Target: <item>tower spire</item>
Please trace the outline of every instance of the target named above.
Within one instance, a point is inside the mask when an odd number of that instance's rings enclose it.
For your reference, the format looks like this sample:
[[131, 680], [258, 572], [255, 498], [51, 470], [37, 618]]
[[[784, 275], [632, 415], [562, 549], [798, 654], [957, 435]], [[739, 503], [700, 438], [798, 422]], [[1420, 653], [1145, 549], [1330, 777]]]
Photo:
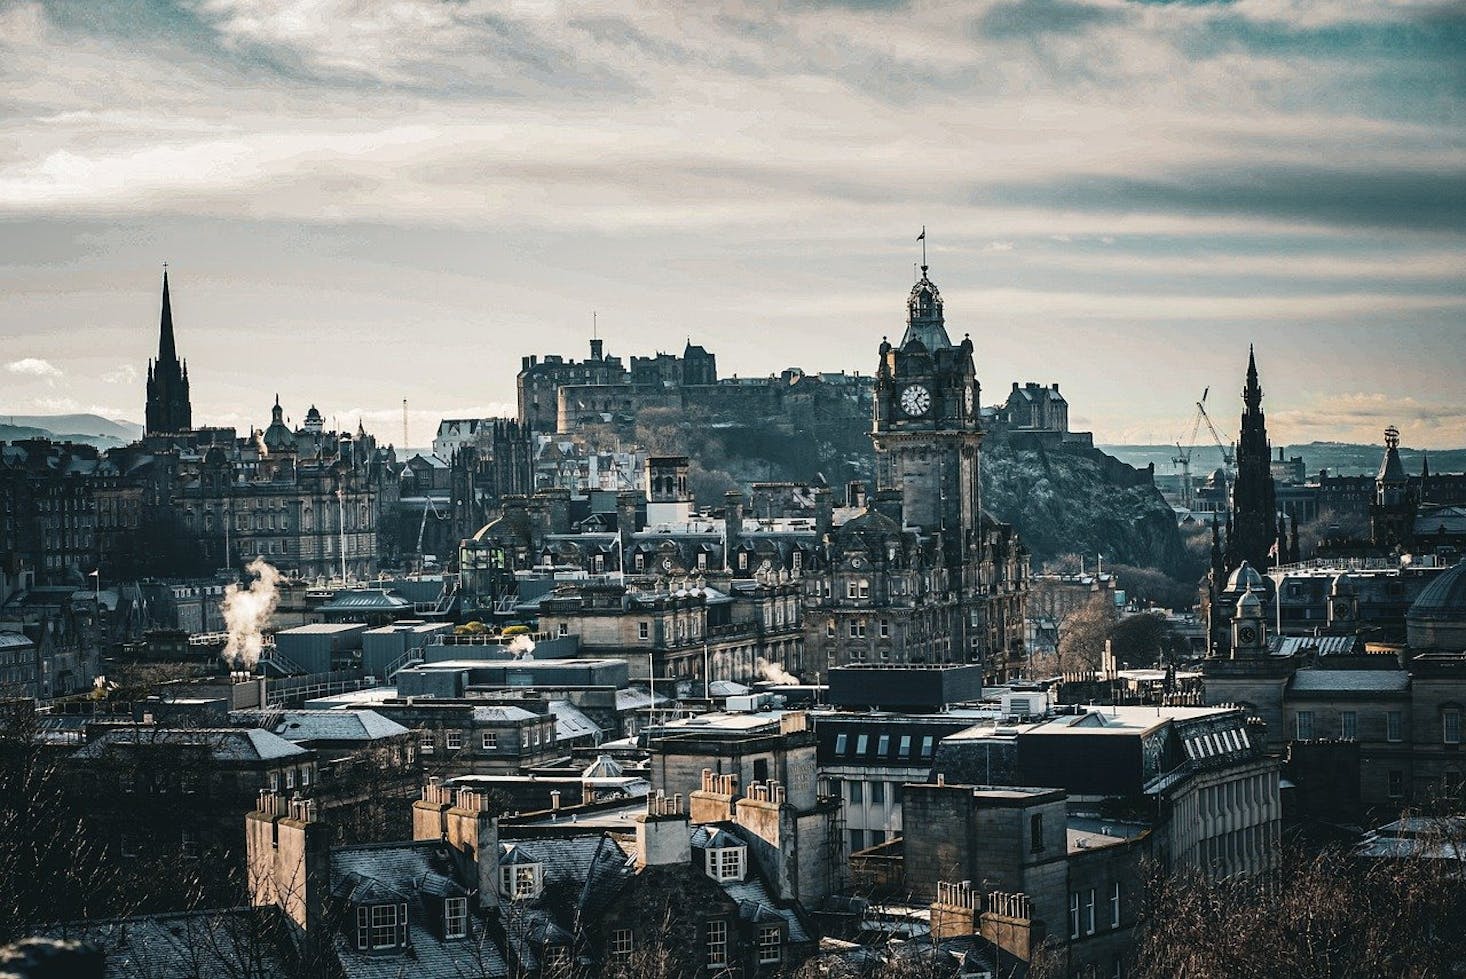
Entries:
[[1260, 408], [1262, 397], [1262, 391], [1259, 381], [1253, 345], [1249, 344], [1249, 359], [1246, 378], [1246, 382], [1243, 394], [1245, 407], [1254, 412]]
[[176, 348], [172, 318], [167, 265], [166, 261], [163, 265], [163, 280], [158, 361], [166, 363], [176, 360]]

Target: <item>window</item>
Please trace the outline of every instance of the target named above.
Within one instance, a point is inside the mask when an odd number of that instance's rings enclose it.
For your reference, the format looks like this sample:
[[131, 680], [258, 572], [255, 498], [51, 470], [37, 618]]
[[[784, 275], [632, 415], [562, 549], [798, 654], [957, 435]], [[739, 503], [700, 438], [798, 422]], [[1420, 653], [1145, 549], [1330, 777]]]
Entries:
[[362, 950], [391, 948], [406, 945], [406, 904], [383, 904], [357, 908], [357, 947]]
[[858, 583], [858, 597], [861, 599], [869, 598], [870, 594], [870, 590], [869, 581], [866, 579], [861, 579]]
[[1095, 889], [1089, 888], [1086, 893], [1084, 923], [1085, 921], [1085, 934], [1090, 935], [1094, 933], [1096, 929], [1096, 917], [1095, 913], [1096, 898]]
[[826, 638], [834, 638], [836, 633], [836, 624], [833, 619], [826, 622]]
[[707, 925], [707, 932], [706, 955], [708, 968], [713, 969], [726, 967], [728, 959], [727, 923], [722, 921], [710, 921]]
[[1404, 794], [1404, 773], [1400, 770], [1390, 770], [1388, 773], [1388, 787], [1389, 797], [1393, 799], [1403, 798]]
[[448, 897], [445, 902], [444, 919], [444, 937], [449, 939], [466, 937], [467, 931], [468, 901], [466, 897]]
[[650, 626], [650, 622], [643, 621], [638, 623], [638, 637], [640, 641], [649, 641]]
[[931, 758], [933, 753], [934, 740], [934, 736], [924, 736], [922, 740], [921, 751], [921, 758]]
[[874, 805], [884, 805], [885, 801], [885, 783], [882, 781], [876, 781], [871, 783], [871, 803]]
[[900, 740], [898, 753], [901, 758], [909, 758], [911, 749], [911, 736], [907, 735], [903, 735]]
[[1117, 881], [1112, 884], [1110, 899], [1110, 928], [1119, 928], [1121, 921], [1121, 883]]
[[448, 750], [453, 751], [461, 750], [463, 746], [463, 735], [461, 731], [457, 730], [451, 730], [446, 733], [446, 746]]
[[1080, 896], [1078, 892], [1071, 892], [1069, 903], [1069, 930], [1071, 939], [1077, 939], [1080, 935]]
[[1314, 717], [1312, 711], [1298, 711], [1296, 715], [1296, 739], [1302, 741], [1312, 740], [1314, 736], [1313, 721]]
[[781, 959], [781, 939], [779, 927], [775, 925], [760, 926], [758, 937], [758, 960], [760, 964], [771, 964], [778, 963]]
[[501, 892], [504, 897], [515, 900], [537, 897], [542, 890], [542, 865], [537, 863], [523, 863], [500, 867], [500, 876]]
[[843, 756], [846, 752], [848, 748], [848, 735], [845, 733], [841, 733], [836, 736], [834, 752], [838, 756]]
[[269, 789], [272, 791], [278, 791], [279, 787], [279, 776], [278, 772], [271, 772], [268, 776]]
[[311, 776], [310, 769], [306, 767], [302, 767], [300, 771], [300, 783], [303, 788], [309, 785], [311, 780]]
[[879, 620], [879, 632], [880, 638], [885, 639], [890, 638], [890, 625], [889, 620], [884, 618]]
[[747, 570], [748, 564], [748, 556], [747, 552], [740, 552], [738, 556], [738, 570]]
[[1353, 711], [1342, 711], [1340, 722], [1341, 738], [1347, 740], [1353, 740], [1357, 739], [1357, 713]]
[[1398, 742], [1402, 740], [1402, 713], [1397, 710], [1388, 711], [1386, 716], [1387, 724], [1387, 741], [1394, 742]]
[[864, 783], [860, 781], [852, 781], [848, 783], [849, 787], [849, 799], [850, 803], [858, 805], [863, 803], [863, 787]]
[[285, 783], [287, 789], [294, 789], [296, 782], [296, 772], [294, 768], [290, 768], [285, 771]]
[[483, 732], [481, 738], [481, 745], [483, 750], [497, 750], [497, 736], [496, 732]]
[[1030, 847], [1032, 853], [1039, 853], [1044, 850], [1043, 831], [1043, 814], [1035, 814], [1030, 817]]
[[743, 880], [746, 848], [739, 846], [731, 847], [711, 848], [706, 851], [706, 867], [708, 875], [716, 881]]
[[882, 734], [878, 738], [877, 753], [878, 757], [884, 758], [888, 755], [890, 744], [890, 736]]
[[432, 733], [425, 731], [420, 738], [420, 751], [424, 754], [430, 754], [434, 752], [434, 737]]
[[847, 583], [847, 598], [852, 599], [857, 598], [857, 583], [853, 580], [849, 580]]
[[856, 755], [863, 756], [867, 753], [868, 745], [868, 734], [859, 734], [857, 738]]
[[562, 622], [557, 625], [557, 634], [562, 637], [568, 635], [568, 623]]
[[634, 946], [633, 941], [633, 933], [631, 929], [617, 929], [612, 931], [609, 949], [610, 954], [613, 959], [624, 960], [629, 959], [632, 954]]
[[1447, 744], [1459, 744], [1461, 740], [1461, 713], [1459, 709], [1452, 708], [1443, 711], [1442, 720], [1443, 742]]
[[865, 834], [863, 830], [849, 830], [849, 845], [851, 854], [857, 852], [865, 848]]

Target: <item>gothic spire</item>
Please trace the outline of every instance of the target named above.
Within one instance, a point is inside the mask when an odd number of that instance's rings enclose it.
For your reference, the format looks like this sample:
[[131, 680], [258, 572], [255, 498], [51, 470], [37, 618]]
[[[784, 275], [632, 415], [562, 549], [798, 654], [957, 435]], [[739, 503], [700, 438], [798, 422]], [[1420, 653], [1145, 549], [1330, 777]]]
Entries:
[[163, 276], [162, 306], [161, 311], [158, 362], [163, 363], [172, 363], [177, 359], [172, 318], [167, 268], [165, 262]]
[[1254, 412], [1260, 409], [1262, 397], [1262, 390], [1260, 386], [1253, 347], [1249, 344], [1249, 360], [1246, 379], [1246, 385], [1243, 392], [1244, 404], [1249, 411]]

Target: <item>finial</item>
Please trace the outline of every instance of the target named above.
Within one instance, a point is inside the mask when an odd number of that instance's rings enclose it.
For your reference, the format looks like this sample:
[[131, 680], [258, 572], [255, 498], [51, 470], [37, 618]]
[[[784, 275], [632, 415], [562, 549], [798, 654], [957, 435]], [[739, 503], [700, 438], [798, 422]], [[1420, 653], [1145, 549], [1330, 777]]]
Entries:
[[921, 269], [924, 276], [928, 270], [926, 251], [926, 229], [924, 224], [918, 239], [922, 244], [922, 258]]

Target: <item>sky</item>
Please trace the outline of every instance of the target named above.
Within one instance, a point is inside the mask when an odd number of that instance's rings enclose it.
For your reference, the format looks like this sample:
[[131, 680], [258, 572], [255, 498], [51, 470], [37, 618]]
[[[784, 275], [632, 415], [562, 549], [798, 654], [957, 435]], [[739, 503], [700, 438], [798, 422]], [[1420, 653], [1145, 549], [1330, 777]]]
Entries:
[[586, 355], [593, 318], [610, 354], [678, 353], [689, 339], [716, 352], [721, 375], [762, 376], [785, 369], [873, 372], [882, 336], [900, 336], [923, 226], [952, 336], [972, 335], [986, 403], [1002, 401], [1012, 381], [1058, 382], [1071, 404], [1071, 425], [1107, 442], [1170, 442], [1187, 434], [1201, 392], [1223, 432], [1235, 430], [1248, 345], [1255, 344], [1274, 444], [1378, 439], [1389, 423], [1415, 448], [1466, 446], [1466, 4], [1399, 0], [1178, 2], [1031, 0], [668, 3], [445, 0], [132, 0], [128, 3], [0, 1], [0, 413], [89, 412], [140, 421], [147, 359], [156, 352], [161, 264], [168, 261], [178, 345], [190, 368], [195, 424], [266, 425], [275, 393], [298, 423], [308, 406], [400, 445], [406, 398], [410, 445], [426, 445], [439, 418], [513, 413], [514, 377], [524, 354]]

